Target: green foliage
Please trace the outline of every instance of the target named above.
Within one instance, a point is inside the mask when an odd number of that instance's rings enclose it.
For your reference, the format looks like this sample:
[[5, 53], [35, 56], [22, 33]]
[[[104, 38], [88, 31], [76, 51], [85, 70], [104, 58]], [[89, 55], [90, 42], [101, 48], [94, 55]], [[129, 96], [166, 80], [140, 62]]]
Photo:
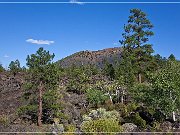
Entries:
[[102, 81], [98, 81], [94, 84], [93, 85], [92, 87], [91, 85], [91, 89], [95, 89], [100, 90], [104, 93], [105, 93], [106, 96], [110, 98], [108, 99], [112, 102], [110, 103], [114, 103], [111, 101], [117, 101], [118, 97], [119, 98], [116, 90], [120, 88], [118, 87], [121, 87], [121, 85], [119, 81], [118, 80], [108, 81], [110, 80], [106, 80]]
[[47, 65], [50, 64], [53, 59], [55, 55], [53, 53], [52, 55], [48, 52], [50, 51], [45, 51], [42, 47], [40, 48], [39, 48], [37, 52], [35, 53], [37, 54], [28, 55], [26, 61], [27, 59], [27, 65], [30, 69], [34, 69], [35, 71], [35, 69], [40, 70]]
[[131, 92], [132, 94], [133, 99], [138, 103], [142, 103], [146, 105], [146, 106], [153, 107], [157, 109], [159, 108], [164, 114], [169, 115], [174, 111], [176, 111], [179, 107], [180, 109], [180, 65], [178, 62], [174, 61], [170, 61], [166, 63], [163, 68], [159, 69], [158, 71], [154, 73], [150, 73], [148, 76], [150, 81], [150, 84], [139, 84], [135, 85]]
[[158, 54], [153, 56], [154, 58], [154, 60], [156, 64], [155, 69], [158, 70], [159, 70], [159, 69], [164, 67], [167, 61], [167, 60], [164, 56], [164, 58]]
[[112, 64], [111, 64], [107, 61], [106, 60], [105, 65], [103, 71], [105, 75], [109, 76], [112, 81], [115, 77], [115, 70]]
[[168, 60], [175, 61], [176, 59], [174, 55], [172, 53], [168, 58]]
[[21, 106], [21, 107], [17, 109], [17, 112], [19, 116], [26, 115], [30, 116], [30, 120], [33, 122], [37, 122], [37, 112], [38, 106], [36, 105], [24, 105], [26, 106]]
[[140, 75], [145, 73], [144, 72], [148, 69], [149, 65], [150, 62], [151, 64], [152, 58], [151, 53], [153, 53], [152, 45], [145, 43], [149, 41], [149, 36], [153, 36], [153, 32], [149, 30], [153, 27], [153, 26], [149, 20], [147, 19], [147, 15], [139, 9], [131, 9], [130, 11], [131, 15], [129, 17], [128, 24], [124, 26], [125, 33], [122, 34], [122, 35], [124, 39], [121, 41], [120, 41], [123, 46], [123, 51], [122, 58], [124, 58], [131, 64], [128, 64], [132, 67], [135, 74], [138, 74], [138, 78], [139, 82], [141, 82], [141, 78]]
[[83, 121], [87, 121], [92, 120], [103, 118], [104, 119], [110, 119], [108, 118], [113, 119], [119, 121], [119, 117], [120, 117], [119, 113], [115, 110], [111, 111], [106, 111], [106, 109], [102, 108], [100, 108], [96, 110], [91, 110], [91, 112], [87, 115], [83, 115]]
[[2, 114], [4, 115], [0, 115], [0, 126], [1, 124], [5, 126], [9, 125], [10, 121], [9, 117], [7, 116], [9, 115], [6, 115]]
[[119, 113], [121, 117], [125, 117], [128, 116], [128, 110], [126, 105], [121, 103], [116, 103], [115, 106], [115, 111], [116, 109]]
[[149, 96], [151, 105], [155, 107], [156, 108], [160, 108], [164, 113], [168, 115], [179, 108], [180, 108], [180, 65], [178, 62], [174, 61], [169, 61], [164, 68], [160, 69], [159, 71], [155, 73], [150, 75], [151, 84], [151, 90], [147, 91], [147, 93]]
[[54, 54], [51, 55], [50, 53], [42, 48], [39, 48], [36, 54], [28, 55], [27, 60], [27, 65], [29, 68], [27, 71], [28, 73], [26, 77], [26, 81], [23, 86], [23, 87], [25, 91], [23, 96], [25, 100], [26, 105], [19, 109], [19, 114], [25, 114], [34, 117], [33, 122], [36, 122], [37, 115], [38, 97], [38, 91], [40, 82], [42, 82], [44, 88], [43, 92], [42, 99], [43, 120], [45, 123], [50, 121], [54, 117], [62, 117], [62, 115], [60, 112], [61, 108], [60, 101], [61, 95], [59, 92], [58, 86], [59, 80], [59, 75], [61, 71], [57, 64], [56, 63], [52, 63], [53, 57], [54, 59]]
[[127, 106], [127, 110], [129, 114], [132, 112], [134, 112], [139, 106], [135, 103], [128, 103]]
[[51, 87], [57, 87], [58, 75], [58, 66], [54, 63], [52, 63], [52, 61], [55, 55], [53, 53], [52, 55], [47, 51], [40, 47], [36, 53], [37, 54], [32, 54], [30, 57], [29, 54], [26, 60], [27, 60], [27, 65], [29, 68], [29, 72], [27, 72], [31, 75], [27, 77], [29, 77], [33, 80], [33, 84], [38, 86], [41, 80], [46, 86], [47, 87], [51, 89]]
[[67, 75], [69, 79], [69, 83], [67, 85], [67, 90], [69, 90], [79, 94], [84, 93], [87, 88], [88, 88], [90, 79], [89, 77], [93, 74], [95, 73], [91, 72], [90, 68], [86, 68], [85, 66], [76, 67], [78, 66], [73, 66], [71, 67], [67, 69], [66, 69], [65, 73], [66, 71], [66, 77]]
[[125, 105], [125, 104], [120, 103], [116, 103], [115, 106], [115, 108], [119, 113], [121, 117], [128, 117], [131, 113], [135, 112], [138, 106], [137, 104], [133, 103], [129, 103]]
[[88, 76], [97, 75], [100, 71], [97, 66], [89, 64], [90, 65], [84, 65], [84, 68], [85, 72]]
[[119, 81], [122, 86], [131, 87], [132, 87], [135, 81], [136, 81], [135, 78], [133, 66], [128, 54], [127, 55], [127, 51], [126, 54], [124, 50], [120, 64], [118, 65], [115, 71], [116, 71], [115, 74], [116, 72], [115, 76], [116, 74], [116, 79], [119, 80]]
[[3, 72], [4, 70], [3, 66], [2, 65], [1, 63], [0, 66], [0, 72]]
[[160, 128], [160, 123], [156, 122], [154, 122], [151, 130], [152, 132], [157, 131], [161, 131]]
[[150, 100], [151, 96], [150, 93], [147, 92], [150, 91], [150, 86], [147, 84], [142, 83], [140, 84], [135, 84], [133, 88], [131, 88], [130, 93], [132, 97], [136, 103], [145, 103], [149, 105], [150, 104], [151, 104]]
[[71, 124], [67, 125], [65, 128], [65, 132], [69, 132], [67, 133], [63, 133], [66, 135], [75, 135], [76, 130], [76, 126]]
[[145, 129], [146, 127], [146, 121], [142, 119], [139, 115], [139, 113], [135, 113], [135, 115], [133, 115], [128, 119], [130, 119], [130, 123], [131, 122], [138, 126], [142, 129]]
[[[122, 131], [122, 129], [119, 124], [119, 120], [120, 116], [118, 112], [114, 110], [112, 111], [106, 111], [106, 109], [102, 108], [100, 108], [96, 110], [92, 110], [88, 115], [83, 115], [83, 122], [81, 126], [81, 130], [84, 132], [120, 132]], [[98, 133], [94, 133], [96, 134]]]
[[19, 60], [14, 60], [16, 61], [11, 61], [8, 68], [9, 68], [11, 72], [12, 72], [15, 76], [17, 72], [18, 73], [20, 71], [21, 71], [20, 63]]
[[86, 91], [86, 96], [89, 103], [90, 103], [96, 107], [100, 104], [102, 104], [108, 99], [107, 95], [106, 95], [100, 90], [93, 89], [89, 89], [87, 90]]
[[166, 118], [164, 114], [159, 110], [155, 110], [154, 114], [153, 115], [154, 119], [159, 122], [163, 122], [165, 119]]
[[100, 119], [87, 121], [83, 122], [81, 126], [81, 130], [84, 132], [92, 132], [91, 135], [94, 131], [94, 134], [100, 134], [96, 132], [107, 132], [104, 134], [116, 134], [114, 133], [109, 133], [112, 132], [122, 132], [123, 130], [121, 126], [119, 125], [118, 121], [117, 121], [113, 119], [107, 119], [103, 118], [105, 119]]

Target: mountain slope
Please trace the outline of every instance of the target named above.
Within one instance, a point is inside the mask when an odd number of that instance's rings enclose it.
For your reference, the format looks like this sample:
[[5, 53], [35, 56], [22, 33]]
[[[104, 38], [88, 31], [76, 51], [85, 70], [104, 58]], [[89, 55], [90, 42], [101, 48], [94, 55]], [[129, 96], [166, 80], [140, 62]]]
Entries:
[[78, 66], [83, 65], [89, 65], [89, 64], [98, 66], [98, 67], [102, 68], [103, 65], [105, 61], [107, 61], [112, 64], [116, 62], [115, 61], [120, 59], [122, 50], [122, 48], [118, 47], [114, 48], [109, 48], [101, 50], [95, 51], [81, 51], [73, 54], [64, 58], [59, 61], [58, 61], [61, 66], [64, 67], [68, 67], [74, 65]]

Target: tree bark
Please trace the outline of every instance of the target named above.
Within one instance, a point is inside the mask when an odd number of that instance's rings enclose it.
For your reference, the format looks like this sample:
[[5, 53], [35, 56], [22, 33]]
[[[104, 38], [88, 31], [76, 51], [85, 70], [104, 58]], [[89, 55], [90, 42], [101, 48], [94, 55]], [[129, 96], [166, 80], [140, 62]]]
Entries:
[[139, 83], [142, 83], [142, 77], [140, 72], [138, 75], [138, 79]]
[[113, 103], [111, 94], [109, 93], [111, 92], [108, 92], [111, 103]]
[[41, 126], [42, 124], [42, 98], [43, 84], [41, 80], [39, 87], [39, 100], [38, 113], [38, 126]]
[[121, 102], [123, 105], [124, 101], [124, 89], [122, 89]]
[[[175, 111], [173, 111], [172, 114], [173, 121], [176, 121]], [[173, 103], [174, 106], [175, 99], [174, 101], [172, 97], [172, 92], [170, 90], [170, 97]]]
[[174, 110], [172, 113], [173, 121], [176, 121], [175, 112]]
[[[137, 41], [138, 39], [138, 43], [137, 46], [139, 50], [140, 48], [140, 43], [141, 45], [140, 40], [140, 33], [139, 35], [140, 31], [138, 31], [138, 37]], [[142, 83], [142, 77], [140, 71], [138, 74], [138, 79], [139, 83]], [[141, 55], [139, 51], [138, 56], [138, 60], [139, 68], [141, 68], [141, 64], [140, 63]], [[138, 26], [139, 28], [140, 24], [138, 21]]]

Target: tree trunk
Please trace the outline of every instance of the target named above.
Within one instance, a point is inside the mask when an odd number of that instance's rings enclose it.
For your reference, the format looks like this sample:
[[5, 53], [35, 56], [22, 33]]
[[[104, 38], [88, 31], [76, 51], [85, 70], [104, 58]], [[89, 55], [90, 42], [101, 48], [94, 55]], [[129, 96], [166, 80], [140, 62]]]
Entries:
[[111, 92], [108, 92], [111, 103], [113, 103], [111, 94], [109, 93]]
[[176, 121], [175, 112], [173, 111], [172, 113], [173, 121]]
[[38, 126], [41, 126], [42, 124], [42, 97], [43, 85], [41, 80], [39, 88], [39, 100], [38, 113]]
[[[172, 114], [173, 121], [176, 121], [175, 112], [176, 111], [173, 111]], [[174, 106], [175, 100], [173, 100], [172, 96], [172, 92], [170, 90], [170, 97], [172, 101], [172, 102]], [[174, 108], [172, 109], [174, 110]]]
[[120, 94], [119, 90], [116, 90], [116, 96], [118, 97], [117, 102], [118, 104], [120, 100], [120, 96], [119, 92]]
[[121, 100], [122, 105], [124, 102], [124, 88], [122, 91]]
[[[141, 64], [140, 63], [141, 55], [139, 51], [138, 55], [138, 63], [139, 67], [137, 68], [141, 69]], [[141, 31], [138, 31], [138, 37], [137, 41], [138, 39], [138, 44], [137, 45], [139, 50], [140, 50], [140, 37], [139, 32]], [[141, 72], [140, 74], [141, 71], [138, 73], [138, 79], [139, 83], [143, 83], [142, 82]], [[140, 26], [140, 23], [138, 21], [138, 26]]]
[[142, 77], [140, 72], [138, 75], [138, 79], [139, 83], [142, 83]]

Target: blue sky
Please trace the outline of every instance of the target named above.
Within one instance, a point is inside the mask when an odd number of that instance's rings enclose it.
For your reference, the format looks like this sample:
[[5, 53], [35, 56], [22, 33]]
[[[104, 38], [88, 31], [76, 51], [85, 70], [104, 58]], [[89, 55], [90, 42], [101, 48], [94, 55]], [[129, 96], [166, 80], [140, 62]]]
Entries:
[[[129, 10], [132, 8], [139, 8], [148, 14], [148, 17], [155, 27], [152, 29], [155, 34], [150, 40], [156, 53], [166, 57], [173, 53], [180, 60], [180, 24], [179, 26], [180, 18], [180, 4], [0, 4], [0, 63], [2, 63], [4, 67], [8, 67], [10, 61], [19, 59], [23, 67], [26, 63], [26, 58], [28, 54], [35, 53], [39, 47], [43, 47], [56, 55], [55, 61], [81, 50], [98, 50], [106, 48], [119, 47], [118, 40], [122, 39], [123, 27], [127, 22], [129, 14]], [[0, 0], [5, 2], [8, 0]], [[92, 2], [96, 0], [88, 0]], [[49, 0], [42, 0], [47, 1]]]

